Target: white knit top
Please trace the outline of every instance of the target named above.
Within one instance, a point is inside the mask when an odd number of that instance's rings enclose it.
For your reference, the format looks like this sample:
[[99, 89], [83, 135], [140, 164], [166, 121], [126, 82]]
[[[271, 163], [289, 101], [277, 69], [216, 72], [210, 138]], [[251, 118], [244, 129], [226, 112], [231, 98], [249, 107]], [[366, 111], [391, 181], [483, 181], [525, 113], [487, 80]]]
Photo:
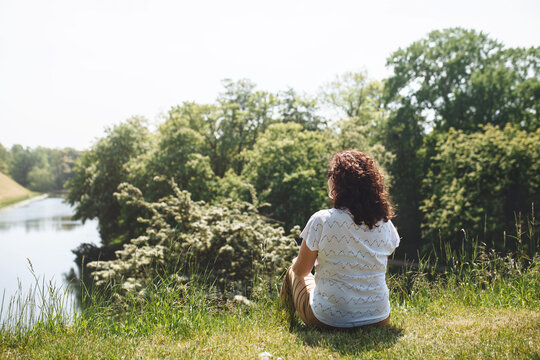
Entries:
[[310, 219], [301, 234], [309, 249], [318, 252], [315, 274], [315, 286], [310, 295], [310, 302], [314, 315], [323, 323], [337, 327], [354, 327], [378, 322], [387, 318], [390, 313], [389, 292], [385, 280], [387, 259], [399, 244], [399, 236], [391, 221], [385, 222], [381, 221], [371, 230], [365, 225], [356, 225], [349, 210], [327, 209], [316, 212]]

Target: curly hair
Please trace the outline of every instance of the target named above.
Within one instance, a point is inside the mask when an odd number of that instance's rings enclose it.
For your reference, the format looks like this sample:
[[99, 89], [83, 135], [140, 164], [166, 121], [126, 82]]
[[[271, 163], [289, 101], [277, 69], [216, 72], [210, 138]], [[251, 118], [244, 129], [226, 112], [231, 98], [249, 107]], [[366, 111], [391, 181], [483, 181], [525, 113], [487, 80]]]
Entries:
[[330, 168], [328, 172], [328, 177], [333, 181], [333, 188], [330, 195], [333, 200], [333, 207], [339, 209], [348, 209], [353, 216], [355, 223], [359, 225], [364, 224], [370, 229], [373, 229], [380, 220], [387, 221], [394, 217], [393, 205], [390, 202], [390, 197], [383, 183], [384, 178], [372, 159], [364, 153], [353, 150], [347, 150], [335, 154], [330, 163]]

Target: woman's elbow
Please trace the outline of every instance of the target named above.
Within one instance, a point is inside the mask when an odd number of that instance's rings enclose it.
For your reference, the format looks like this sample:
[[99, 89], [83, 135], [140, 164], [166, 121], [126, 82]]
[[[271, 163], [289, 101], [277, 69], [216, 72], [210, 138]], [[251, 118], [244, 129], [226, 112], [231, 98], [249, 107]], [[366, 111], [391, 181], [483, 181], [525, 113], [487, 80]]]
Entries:
[[311, 271], [311, 269], [303, 268], [299, 266], [298, 267], [296, 262], [292, 267], [292, 270], [295, 275], [296, 276], [302, 278], [308, 275]]

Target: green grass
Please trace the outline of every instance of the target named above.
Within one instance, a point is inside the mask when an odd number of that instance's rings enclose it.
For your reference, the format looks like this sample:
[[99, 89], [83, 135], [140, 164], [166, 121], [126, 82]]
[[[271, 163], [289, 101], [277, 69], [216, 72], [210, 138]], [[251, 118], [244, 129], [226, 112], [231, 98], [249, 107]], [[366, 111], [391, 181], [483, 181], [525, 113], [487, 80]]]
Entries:
[[34, 192], [28, 192], [30, 193], [24, 195], [5, 199], [0, 200], [0, 209], [17, 203], [23, 201], [28, 200], [37, 196], [41, 194], [40, 193]]
[[0, 208], [8, 206], [21, 201], [26, 200], [38, 195], [38, 193], [33, 192], [25, 188], [16, 182], [6, 175], [0, 172]]
[[[461, 271], [451, 269], [437, 273], [427, 265], [417, 271], [404, 270], [387, 278], [391, 291], [392, 313], [391, 325], [387, 327], [358, 329], [351, 331], [323, 331], [305, 327], [295, 318], [291, 318], [276, 300], [277, 284], [261, 284], [260, 290], [252, 295], [252, 306], [217, 298], [211, 287], [197, 282], [173, 288], [159, 281], [142, 296], [102, 299], [95, 294], [84, 298], [86, 305], [82, 314], [72, 316], [64, 314], [53, 304], [48, 305], [46, 315], [25, 326], [21, 311], [15, 309], [10, 324], [4, 323], [0, 329], [0, 358], [71, 359], [99, 358], [116, 359], [150, 359], [155, 358], [186, 359], [258, 359], [259, 354], [265, 351], [272, 354], [272, 359], [337, 359], [378, 358], [401, 359], [540, 359], [540, 258], [521, 259], [514, 256], [500, 257], [490, 254], [458, 267]], [[34, 291], [38, 297], [46, 292], [54, 294], [52, 303], [61, 301], [63, 290], [42, 286], [45, 292]]]

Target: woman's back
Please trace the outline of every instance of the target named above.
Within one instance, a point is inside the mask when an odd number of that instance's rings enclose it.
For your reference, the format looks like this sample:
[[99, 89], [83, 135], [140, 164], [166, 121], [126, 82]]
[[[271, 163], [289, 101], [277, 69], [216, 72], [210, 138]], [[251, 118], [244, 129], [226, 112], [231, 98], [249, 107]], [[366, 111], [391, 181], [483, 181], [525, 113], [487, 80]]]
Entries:
[[320, 210], [311, 217], [301, 235], [309, 249], [318, 252], [315, 280], [317, 285], [310, 297], [310, 304], [316, 317], [325, 324], [337, 327], [350, 327], [373, 323], [388, 318], [390, 311], [387, 287], [385, 281], [387, 258], [399, 244], [399, 237], [391, 221], [380, 221], [371, 229], [364, 225], [356, 225], [349, 210], [335, 209]]
[[[390, 311], [389, 294], [385, 279], [387, 259], [399, 244], [399, 237], [391, 221], [394, 215], [389, 195], [384, 184], [384, 177], [372, 159], [364, 153], [352, 149], [333, 154], [328, 171], [328, 189], [333, 208], [319, 211], [312, 216], [301, 234], [302, 239], [298, 257], [284, 276], [280, 297], [285, 301], [291, 300], [299, 315], [306, 324], [321, 327], [335, 327], [340, 328], [353, 327], [371, 324], [386, 325], [389, 321]], [[310, 273], [315, 265], [315, 277]]]

